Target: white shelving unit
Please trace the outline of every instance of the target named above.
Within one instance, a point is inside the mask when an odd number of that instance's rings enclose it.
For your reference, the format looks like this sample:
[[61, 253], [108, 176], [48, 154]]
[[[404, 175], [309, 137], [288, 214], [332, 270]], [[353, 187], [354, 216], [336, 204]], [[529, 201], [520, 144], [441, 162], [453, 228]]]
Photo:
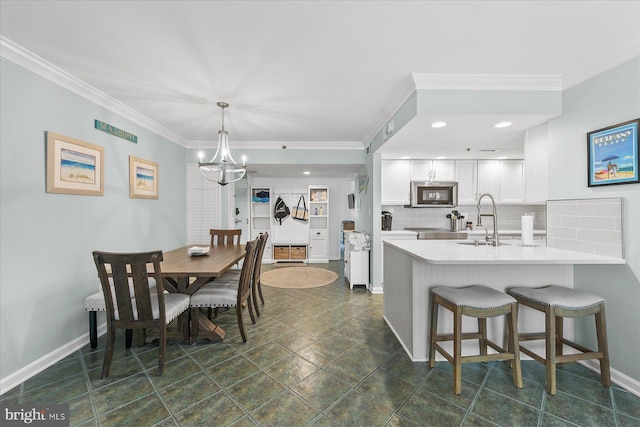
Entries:
[[308, 263], [329, 263], [328, 231], [329, 225], [329, 189], [327, 186], [313, 185], [309, 186], [308, 197], [309, 219], [309, 244]]
[[[272, 189], [268, 187], [251, 187], [251, 199], [250, 234], [251, 240], [256, 238], [260, 233], [269, 232], [271, 236], [271, 221], [274, 203]], [[272, 248], [271, 238], [268, 239], [263, 256], [263, 262], [271, 262]], [[267, 197], [259, 197], [267, 195]]]

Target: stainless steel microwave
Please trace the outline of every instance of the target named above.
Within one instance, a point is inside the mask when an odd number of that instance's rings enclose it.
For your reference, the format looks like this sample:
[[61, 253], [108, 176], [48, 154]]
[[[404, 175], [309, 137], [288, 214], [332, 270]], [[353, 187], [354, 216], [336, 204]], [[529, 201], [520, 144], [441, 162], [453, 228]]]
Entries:
[[458, 182], [435, 182], [411, 181], [411, 207], [453, 207], [457, 206], [458, 200]]

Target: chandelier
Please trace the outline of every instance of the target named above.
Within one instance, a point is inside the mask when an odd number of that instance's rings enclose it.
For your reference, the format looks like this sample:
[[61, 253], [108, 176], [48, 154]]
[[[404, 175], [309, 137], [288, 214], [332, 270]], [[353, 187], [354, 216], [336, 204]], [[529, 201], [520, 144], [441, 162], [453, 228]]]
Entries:
[[222, 110], [222, 129], [218, 131], [218, 144], [217, 149], [212, 159], [208, 162], [203, 162], [203, 153], [199, 153], [199, 169], [204, 178], [217, 183], [223, 186], [233, 182], [238, 181], [244, 177], [246, 173], [246, 160], [243, 155], [242, 166], [239, 166], [233, 158], [229, 149], [228, 138], [228, 134], [224, 127], [224, 109], [230, 106], [225, 102], [218, 102], [217, 104]]

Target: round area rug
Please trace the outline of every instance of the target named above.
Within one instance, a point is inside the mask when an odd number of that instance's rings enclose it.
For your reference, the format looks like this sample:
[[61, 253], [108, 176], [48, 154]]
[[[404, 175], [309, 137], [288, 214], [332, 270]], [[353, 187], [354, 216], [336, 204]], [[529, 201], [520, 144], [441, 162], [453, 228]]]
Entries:
[[285, 268], [279, 268], [268, 271], [261, 274], [261, 282], [263, 285], [280, 288], [299, 289], [318, 287], [328, 285], [337, 279], [338, 275], [332, 271], [324, 269], [312, 267], [287, 267]]

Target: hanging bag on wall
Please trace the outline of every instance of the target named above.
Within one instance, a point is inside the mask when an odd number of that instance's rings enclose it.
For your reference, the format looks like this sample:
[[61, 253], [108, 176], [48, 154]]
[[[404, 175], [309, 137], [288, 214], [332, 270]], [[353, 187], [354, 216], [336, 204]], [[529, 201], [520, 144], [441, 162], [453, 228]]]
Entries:
[[302, 221], [307, 221], [309, 217], [309, 213], [307, 208], [306, 206], [306, 202], [304, 196], [305, 195], [301, 195], [295, 208], [293, 208], [292, 214], [292, 218]]
[[278, 197], [275, 204], [274, 211], [274, 218], [278, 221], [281, 226], [282, 224], [282, 219], [283, 219], [290, 215], [290, 211], [286, 204], [285, 203], [281, 198], [282, 197]]

